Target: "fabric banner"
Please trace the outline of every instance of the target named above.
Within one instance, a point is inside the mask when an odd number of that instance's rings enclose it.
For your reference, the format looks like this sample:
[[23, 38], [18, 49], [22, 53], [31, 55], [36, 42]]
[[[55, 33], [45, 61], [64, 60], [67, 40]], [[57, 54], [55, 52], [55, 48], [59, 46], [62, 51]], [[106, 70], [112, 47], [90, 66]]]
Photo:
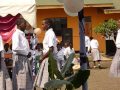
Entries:
[[16, 29], [15, 30], [16, 26], [15, 28], [16, 24], [15, 26], [16, 19], [20, 17], [20, 14], [15, 15], [17, 16], [11, 16], [13, 15], [9, 14], [8, 15], [4, 17], [0, 16], [0, 33], [4, 42], [7, 43], [9, 43], [11, 40], [13, 34]]

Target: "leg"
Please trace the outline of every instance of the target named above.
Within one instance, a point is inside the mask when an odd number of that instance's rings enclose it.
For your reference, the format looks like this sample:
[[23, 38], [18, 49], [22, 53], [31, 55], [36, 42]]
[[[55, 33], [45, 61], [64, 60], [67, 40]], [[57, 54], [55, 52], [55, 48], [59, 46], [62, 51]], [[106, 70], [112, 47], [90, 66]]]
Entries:
[[92, 67], [96, 68], [96, 61], [93, 61], [94, 66]]
[[101, 60], [98, 60], [98, 68], [101, 69]]

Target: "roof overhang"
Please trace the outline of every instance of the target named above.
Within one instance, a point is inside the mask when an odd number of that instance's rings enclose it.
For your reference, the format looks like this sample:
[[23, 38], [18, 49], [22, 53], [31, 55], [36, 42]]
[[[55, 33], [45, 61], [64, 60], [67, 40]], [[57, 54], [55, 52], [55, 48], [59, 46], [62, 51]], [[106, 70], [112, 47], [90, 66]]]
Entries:
[[36, 9], [52, 9], [63, 8], [63, 5], [37, 5]]
[[[37, 9], [53, 9], [64, 8], [64, 6], [62, 5], [37, 5]], [[110, 4], [85, 4], [84, 6], [85, 8], [90, 7], [112, 7], [110, 8], [114, 7], [113, 3], [108, 3]]]
[[104, 9], [104, 13], [106, 14], [119, 13], [120, 13], [120, 9]]
[[113, 3], [108, 3], [110, 4], [85, 4], [84, 7], [114, 7]]

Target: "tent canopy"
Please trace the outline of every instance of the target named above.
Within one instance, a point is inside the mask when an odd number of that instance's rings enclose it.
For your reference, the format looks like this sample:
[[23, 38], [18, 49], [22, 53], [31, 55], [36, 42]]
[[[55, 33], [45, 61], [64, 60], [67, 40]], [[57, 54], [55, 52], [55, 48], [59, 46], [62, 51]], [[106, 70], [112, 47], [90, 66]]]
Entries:
[[19, 12], [21, 14], [26, 21], [28, 21], [29, 24], [34, 27], [36, 26], [36, 5], [35, 0], [0, 0], [0, 16], [4, 17], [8, 15], [9, 14], [13, 15], [14, 16], [18, 14]]

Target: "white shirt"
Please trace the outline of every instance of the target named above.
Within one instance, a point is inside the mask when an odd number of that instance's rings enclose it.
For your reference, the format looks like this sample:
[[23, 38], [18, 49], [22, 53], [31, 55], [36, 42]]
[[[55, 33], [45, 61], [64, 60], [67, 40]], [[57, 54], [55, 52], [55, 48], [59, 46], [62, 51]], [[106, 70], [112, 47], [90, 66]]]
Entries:
[[85, 36], [85, 47], [89, 47], [90, 45], [90, 38], [87, 36]]
[[99, 46], [99, 44], [97, 40], [96, 39], [92, 39], [90, 43], [91, 48], [94, 49], [96, 48], [96, 50]]
[[90, 50], [90, 38], [87, 36], [85, 36], [85, 47], [89, 47], [88, 48], [87, 52], [88, 51]]
[[66, 57], [67, 59], [71, 53], [74, 53], [74, 49], [72, 47], [72, 49], [68, 46], [69, 47], [65, 48], [64, 54]]
[[50, 29], [46, 31], [43, 41], [43, 54], [46, 54], [49, 50], [49, 48], [53, 46], [54, 48], [54, 49], [53, 53], [57, 53], [57, 40], [54, 32], [52, 28], [50, 28]]
[[32, 49], [36, 49], [34, 48], [36, 47], [38, 43], [38, 39], [35, 37], [34, 37], [30, 39], [30, 41], [32, 45]]
[[57, 56], [58, 60], [64, 60], [64, 54], [65, 48], [63, 47], [59, 52], [58, 50]]
[[116, 41], [116, 47], [119, 48], [120, 48], [120, 29], [119, 29], [117, 34]]
[[4, 50], [3, 41], [1, 35], [0, 36], [0, 52]]
[[15, 29], [17, 30], [13, 33], [12, 40], [12, 49], [14, 54], [17, 54], [28, 55], [28, 54], [30, 50], [28, 41], [25, 36], [25, 33], [22, 31], [18, 29]]

